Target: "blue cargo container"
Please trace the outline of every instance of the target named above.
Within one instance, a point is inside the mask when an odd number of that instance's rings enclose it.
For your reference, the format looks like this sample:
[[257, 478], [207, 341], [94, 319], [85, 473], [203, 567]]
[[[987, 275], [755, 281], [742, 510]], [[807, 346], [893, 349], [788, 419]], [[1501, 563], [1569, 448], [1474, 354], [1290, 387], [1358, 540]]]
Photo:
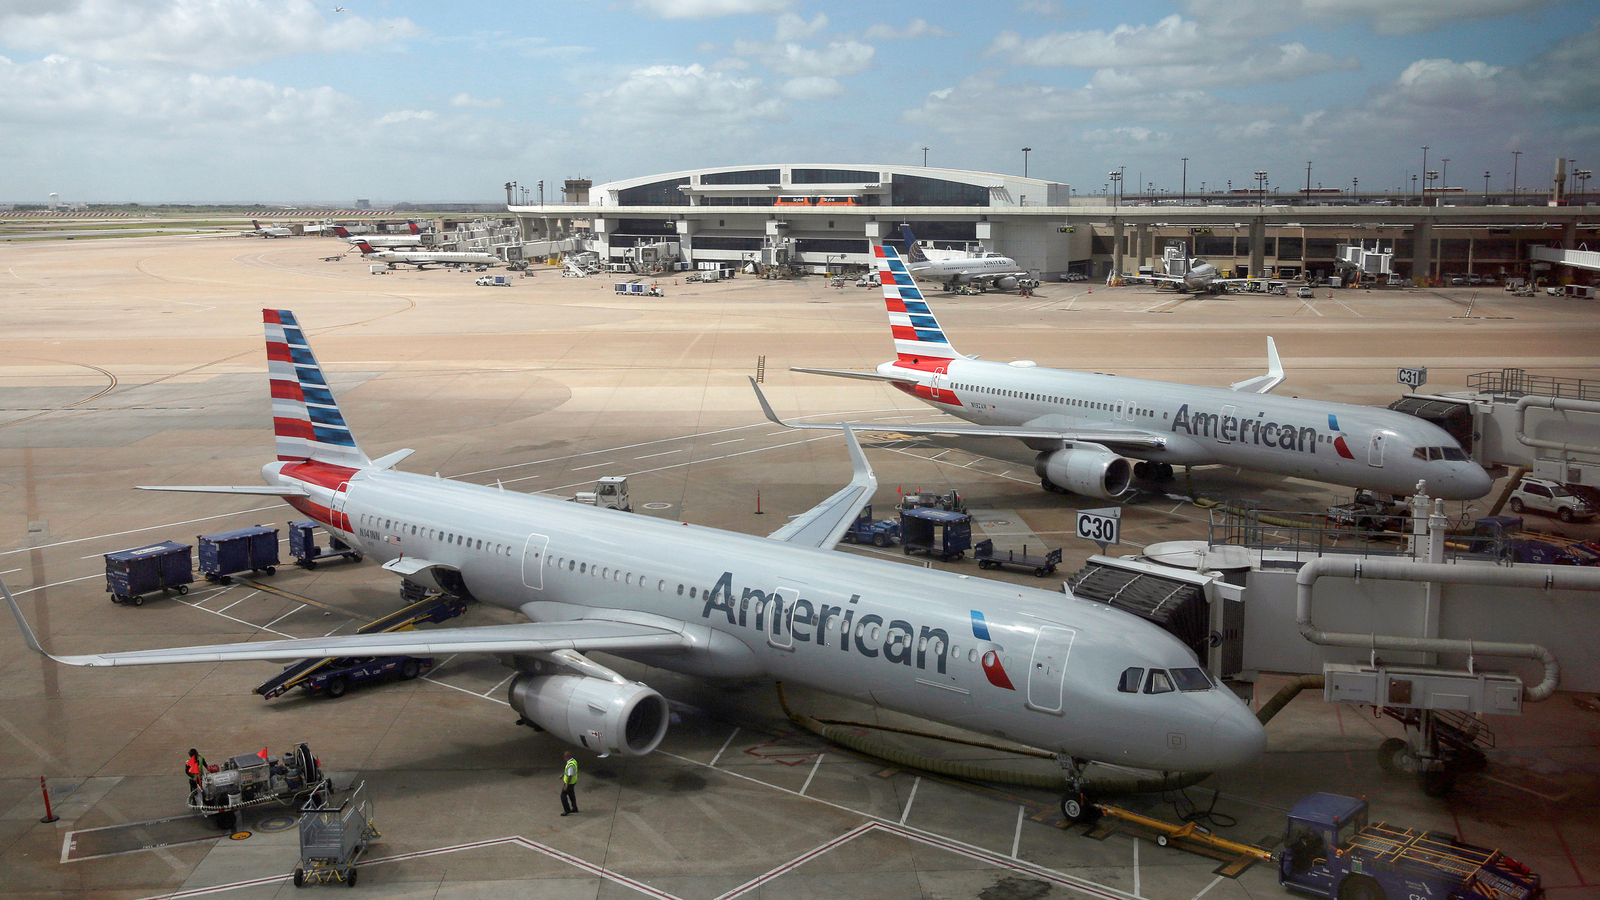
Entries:
[[358, 562], [362, 559], [362, 554], [343, 542], [337, 535], [329, 534], [329, 548], [325, 551], [316, 544], [315, 530], [318, 524], [311, 520], [289, 522], [289, 551], [297, 566], [307, 569], [314, 569], [319, 562], [345, 558]]
[[199, 571], [209, 581], [222, 584], [231, 583], [229, 576], [236, 573], [264, 571], [269, 576], [274, 574], [279, 561], [279, 542], [277, 529], [265, 526], [255, 526], [216, 534], [199, 536]]
[[143, 604], [143, 595], [157, 591], [175, 590], [182, 595], [188, 592], [187, 584], [193, 582], [190, 546], [171, 541], [105, 554], [106, 572], [106, 591], [111, 593], [114, 603], [128, 602], [138, 606]]
[[901, 533], [904, 553], [922, 552], [945, 561], [962, 558], [965, 551], [971, 548], [971, 517], [968, 513], [929, 508], [915, 508], [901, 511]]

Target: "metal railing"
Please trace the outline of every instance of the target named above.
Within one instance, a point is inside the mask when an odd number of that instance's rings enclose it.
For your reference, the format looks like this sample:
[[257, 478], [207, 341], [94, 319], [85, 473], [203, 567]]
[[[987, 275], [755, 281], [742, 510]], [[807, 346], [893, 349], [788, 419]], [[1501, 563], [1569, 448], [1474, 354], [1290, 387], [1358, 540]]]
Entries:
[[1468, 377], [1467, 382], [1470, 388], [1485, 393], [1519, 397], [1528, 395], [1600, 401], [1600, 381], [1553, 376], [1533, 375], [1520, 368], [1505, 368], [1500, 370], [1478, 373]]
[[[1305, 562], [1321, 556], [1338, 554], [1383, 557], [1407, 557], [1413, 555], [1408, 538], [1416, 524], [1414, 517], [1385, 516], [1391, 526], [1387, 529], [1336, 526], [1312, 514], [1255, 509], [1250, 501], [1235, 501], [1209, 510], [1208, 543], [1213, 546], [1227, 545], [1272, 552], [1273, 558], [1260, 561], [1263, 568], [1297, 568]], [[1505, 557], [1505, 543], [1511, 536], [1459, 536], [1447, 537], [1445, 561], [1470, 560], [1496, 561]]]

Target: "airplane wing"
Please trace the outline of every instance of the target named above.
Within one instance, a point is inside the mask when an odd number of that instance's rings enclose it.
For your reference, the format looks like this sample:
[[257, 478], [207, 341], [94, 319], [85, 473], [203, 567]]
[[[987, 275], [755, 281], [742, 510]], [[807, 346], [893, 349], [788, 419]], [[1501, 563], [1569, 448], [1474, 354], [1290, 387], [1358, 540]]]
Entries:
[[188, 492], [245, 495], [291, 496], [300, 497], [310, 496], [308, 492], [296, 486], [232, 486], [210, 485], [184, 486], [136, 486], [136, 490], [166, 492]]
[[665, 628], [600, 619], [436, 629], [269, 641], [256, 641], [83, 655], [56, 655], [44, 650], [2, 579], [0, 588], [29, 648], [61, 664], [85, 667], [104, 667], [249, 660], [284, 660], [381, 655], [439, 655], [455, 653], [532, 653], [565, 650], [615, 652], [670, 652], [688, 647], [691, 641], [682, 634]]
[[841, 425], [852, 462], [853, 477], [848, 485], [768, 536], [770, 539], [831, 550], [856, 519], [863, 505], [870, 500], [877, 487], [877, 480], [868, 463], [850, 425]]
[[880, 374], [876, 372], [867, 372], [852, 370], [837, 370], [801, 367], [791, 367], [790, 371], [864, 380], [911, 384], [920, 383], [917, 379], [909, 376]]
[[846, 428], [862, 432], [919, 435], [966, 436], [1059, 440], [1133, 449], [1157, 449], [1166, 446], [1166, 438], [1159, 433], [1135, 429], [1082, 430], [1047, 426], [994, 426], [963, 424], [897, 424], [874, 425], [862, 423], [794, 423], [778, 418], [761, 391], [752, 378], [751, 381], [767, 419], [787, 428], [835, 430]]
[[1265, 394], [1269, 392], [1287, 379], [1273, 339], [1270, 335], [1267, 339], [1268, 349], [1268, 373], [1229, 385], [1233, 391]]

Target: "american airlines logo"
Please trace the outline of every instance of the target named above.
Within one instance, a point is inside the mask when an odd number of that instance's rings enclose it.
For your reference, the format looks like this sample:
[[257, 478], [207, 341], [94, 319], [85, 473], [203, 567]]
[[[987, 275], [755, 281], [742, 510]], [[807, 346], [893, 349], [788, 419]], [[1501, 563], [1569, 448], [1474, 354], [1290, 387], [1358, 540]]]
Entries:
[[[1315, 454], [1322, 437], [1316, 428], [1213, 413], [1189, 412], [1189, 404], [1183, 404], [1174, 415], [1171, 428], [1172, 433], [1182, 432], [1192, 436], [1237, 443], [1247, 443], [1298, 452]], [[1338, 455], [1347, 459], [1354, 458], [1342, 435], [1334, 435], [1331, 440]], [[1330, 416], [1330, 423], [1336, 421]]]

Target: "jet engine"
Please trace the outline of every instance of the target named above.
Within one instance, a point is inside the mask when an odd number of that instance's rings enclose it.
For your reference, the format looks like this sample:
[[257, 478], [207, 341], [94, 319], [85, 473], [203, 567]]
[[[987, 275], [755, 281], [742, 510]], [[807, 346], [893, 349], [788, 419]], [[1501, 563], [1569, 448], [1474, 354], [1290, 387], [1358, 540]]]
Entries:
[[1131, 480], [1132, 467], [1128, 460], [1103, 447], [1081, 446], [1039, 453], [1034, 465], [1035, 471], [1040, 475], [1046, 488], [1069, 491], [1080, 495], [1105, 499], [1115, 499], [1127, 491]]
[[596, 677], [568, 674], [541, 675], [522, 672], [511, 682], [508, 695], [509, 704], [525, 719], [562, 740], [603, 755], [645, 756], [655, 750], [664, 738], [668, 724], [668, 705], [661, 695], [644, 684], [633, 682], [621, 684]]
[[1001, 290], [1007, 291], [1015, 289], [1018, 284], [1018, 279], [1013, 276], [1003, 276], [995, 280], [995, 285]]

